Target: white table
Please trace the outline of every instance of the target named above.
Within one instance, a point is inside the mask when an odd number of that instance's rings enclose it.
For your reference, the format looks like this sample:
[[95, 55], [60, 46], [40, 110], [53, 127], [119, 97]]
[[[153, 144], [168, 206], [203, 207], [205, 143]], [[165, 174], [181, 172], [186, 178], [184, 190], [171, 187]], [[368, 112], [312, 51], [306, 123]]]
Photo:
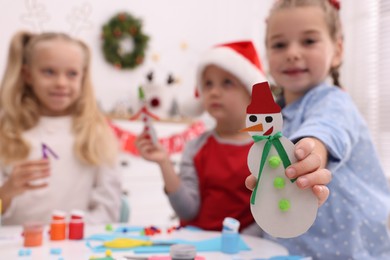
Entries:
[[[101, 253], [94, 253], [86, 246], [85, 241], [75, 241], [71, 240], [57, 241], [50, 241], [47, 234], [47, 227], [45, 231], [46, 234], [42, 246], [38, 247], [32, 247], [30, 256], [18, 257], [19, 250], [23, 248], [22, 227], [18, 226], [0, 226], [0, 259], [9, 259], [32, 260], [36, 259], [43, 260], [47, 259], [52, 260], [58, 260], [60, 256], [50, 255], [50, 249], [55, 248], [61, 248], [62, 252], [61, 257], [65, 260], [86, 260], [93, 256], [105, 256]], [[198, 252], [198, 255], [205, 257], [206, 259], [217, 260], [229, 259], [240, 260], [248, 260], [256, 258], [268, 258], [274, 256], [288, 255], [287, 249], [275, 243], [264, 239], [248, 236], [241, 236], [251, 249], [250, 251], [242, 251], [236, 255], [224, 254], [220, 252]], [[180, 229], [169, 234], [165, 233], [153, 236], [152, 239], [172, 239], [199, 240], [211, 238], [220, 236], [220, 232], [200, 231], [193, 231], [184, 229]], [[87, 226], [85, 232], [86, 237], [93, 234], [101, 234], [106, 233], [104, 226]], [[131, 250], [124, 252], [113, 252], [112, 255], [115, 259], [124, 259], [120, 256], [126, 256], [135, 255]], [[164, 253], [154, 254], [155, 255], [164, 255]]]

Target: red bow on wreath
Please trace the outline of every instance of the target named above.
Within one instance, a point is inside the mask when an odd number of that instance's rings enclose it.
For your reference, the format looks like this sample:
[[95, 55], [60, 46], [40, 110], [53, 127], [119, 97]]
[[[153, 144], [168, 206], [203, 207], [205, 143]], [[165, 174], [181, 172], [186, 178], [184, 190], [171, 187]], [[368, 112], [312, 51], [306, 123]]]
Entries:
[[340, 5], [341, 5], [339, 0], [329, 0], [329, 3], [333, 6], [338, 10], [340, 10]]

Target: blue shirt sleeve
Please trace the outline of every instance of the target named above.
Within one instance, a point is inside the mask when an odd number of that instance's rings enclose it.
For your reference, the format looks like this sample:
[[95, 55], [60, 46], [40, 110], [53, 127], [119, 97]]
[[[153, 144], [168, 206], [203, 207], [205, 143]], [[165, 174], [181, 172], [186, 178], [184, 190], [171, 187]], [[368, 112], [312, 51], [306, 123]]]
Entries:
[[328, 160], [341, 161], [345, 158], [349, 158], [353, 145], [359, 138], [360, 131], [354, 131], [363, 128], [364, 122], [360, 116], [356, 107], [347, 93], [337, 88], [333, 87], [319, 93], [309, 93], [304, 99], [300, 108], [301, 123], [290, 137], [291, 140], [296, 140], [305, 137], [314, 137], [322, 141], [326, 146], [330, 156]]

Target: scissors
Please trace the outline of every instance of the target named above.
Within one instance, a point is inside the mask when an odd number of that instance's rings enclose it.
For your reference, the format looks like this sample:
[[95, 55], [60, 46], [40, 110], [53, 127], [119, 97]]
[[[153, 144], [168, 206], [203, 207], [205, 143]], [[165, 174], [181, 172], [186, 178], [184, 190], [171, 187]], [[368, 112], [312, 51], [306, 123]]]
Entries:
[[107, 247], [105, 248], [120, 249], [131, 248], [143, 246], [170, 246], [176, 244], [172, 242], [154, 242], [149, 240], [145, 240], [129, 238], [116, 238], [116, 239], [109, 241], [107, 241], [103, 242], [103, 246]]

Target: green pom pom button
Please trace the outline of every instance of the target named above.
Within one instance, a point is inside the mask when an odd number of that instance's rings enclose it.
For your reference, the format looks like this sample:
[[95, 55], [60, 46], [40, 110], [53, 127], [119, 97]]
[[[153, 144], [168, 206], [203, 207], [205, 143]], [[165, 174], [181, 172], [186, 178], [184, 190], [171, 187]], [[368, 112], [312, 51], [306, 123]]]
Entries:
[[285, 212], [289, 210], [291, 206], [289, 200], [285, 199], [283, 199], [279, 201], [279, 209], [283, 212]]
[[268, 162], [271, 168], [276, 169], [281, 163], [281, 158], [278, 156], [272, 156], [270, 157]]
[[283, 189], [285, 186], [285, 180], [281, 177], [276, 177], [274, 180], [273, 184], [276, 189]]

